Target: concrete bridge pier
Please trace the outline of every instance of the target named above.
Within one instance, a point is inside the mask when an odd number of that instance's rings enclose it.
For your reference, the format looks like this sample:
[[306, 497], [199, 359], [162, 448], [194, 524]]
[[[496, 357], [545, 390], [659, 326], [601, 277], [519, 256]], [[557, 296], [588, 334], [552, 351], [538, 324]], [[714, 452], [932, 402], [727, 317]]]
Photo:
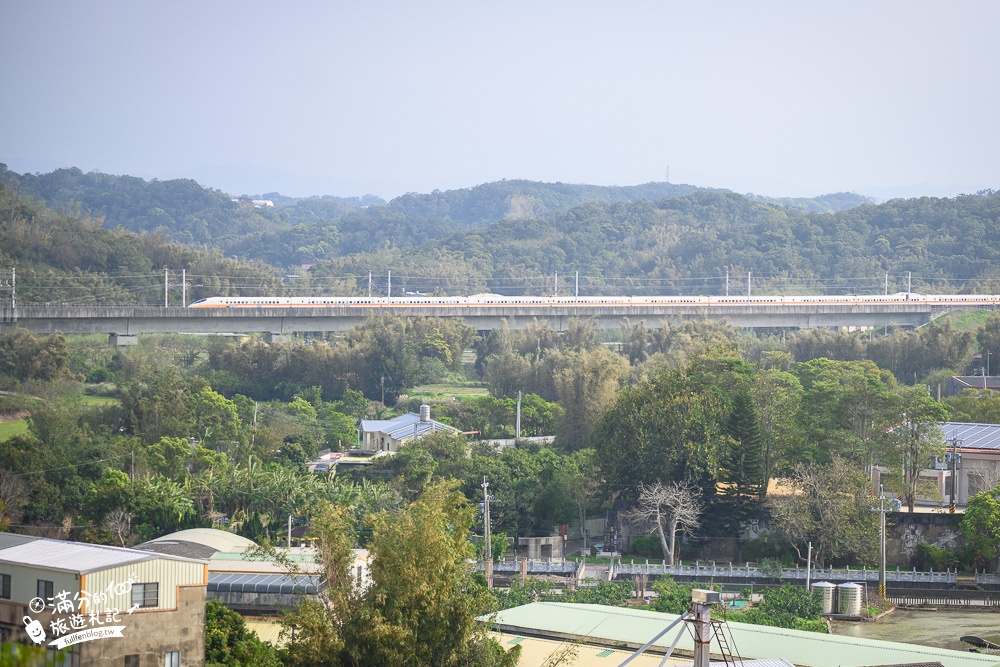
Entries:
[[138, 334], [127, 334], [111, 333], [109, 336], [109, 344], [117, 346], [129, 346], [138, 345]]
[[292, 340], [292, 334], [282, 333], [272, 333], [274, 332], [265, 334], [265, 340], [268, 344], [281, 343], [290, 343]]

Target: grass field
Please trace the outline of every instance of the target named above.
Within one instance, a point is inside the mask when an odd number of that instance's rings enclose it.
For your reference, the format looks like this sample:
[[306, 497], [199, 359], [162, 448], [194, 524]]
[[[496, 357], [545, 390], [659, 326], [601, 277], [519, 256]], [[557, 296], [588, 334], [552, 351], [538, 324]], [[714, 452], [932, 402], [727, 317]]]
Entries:
[[444, 400], [470, 398], [488, 395], [488, 387], [477, 379], [474, 369], [475, 355], [472, 350], [466, 350], [463, 356], [463, 372], [450, 372], [442, 382], [418, 386], [406, 393], [413, 397], [418, 397], [422, 399], [439, 401]]
[[23, 419], [0, 423], [0, 443], [14, 437], [26, 433], [28, 429], [27, 421]]
[[411, 396], [429, 400], [440, 400], [469, 398], [488, 395], [488, 391], [484, 384], [475, 381], [458, 379], [448, 382], [424, 385], [414, 388], [407, 393]]
[[963, 331], [974, 331], [984, 325], [992, 313], [984, 310], [960, 310], [951, 312], [941, 317], [950, 320], [955, 329]]

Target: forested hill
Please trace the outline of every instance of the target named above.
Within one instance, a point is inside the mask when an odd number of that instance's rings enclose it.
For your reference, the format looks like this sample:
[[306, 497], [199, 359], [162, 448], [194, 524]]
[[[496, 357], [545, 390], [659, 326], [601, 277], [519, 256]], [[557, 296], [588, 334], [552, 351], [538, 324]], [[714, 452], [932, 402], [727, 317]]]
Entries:
[[429, 239], [411, 247], [388, 242], [389, 224], [372, 233], [367, 251], [356, 244], [343, 256], [315, 264], [310, 275], [316, 279], [392, 269], [394, 283], [400, 290], [463, 293], [485, 290], [506, 293], [551, 293], [556, 271], [563, 277], [560, 294], [572, 294], [575, 287], [567, 278], [579, 271], [582, 294], [722, 294], [728, 269], [734, 294], [745, 294], [746, 273], [751, 270], [758, 293], [871, 293], [883, 290], [884, 274], [889, 273], [889, 292], [906, 290], [906, 272], [913, 272], [913, 288], [939, 292], [982, 290], [1000, 291], [1000, 195], [985, 194], [948, 199], [920, 198], [859, 207], [831, 214], [807, 213], [764, 204], [730, 193], [699, 192], [683, 197], [652, 202], [592, 203], [535, 218], [494, 223], [487, 228], [455, 231], [445, 239]]
[[[591, 202], [615, 203], [683, 197], [699, 191], [728, 192], [661, 182], [622, 187], [506, 180], [460, 189], [421, 194], [411, 193], [387, 202], [375, 196], [289, 198], [273, 191], [252, 197], [272, 201], [275, 207], [256, 208], [249, 197], [232, 198], [222, 191], [207, 189], [190, 179], [160, 181], [83, 171], [75, 168], [61, 169], [45, 174], [17, 174], [0, 163], [0, 180], [57, 210], [75, 211], [103, 222], [104, 227], [159, 232], [172, 241], [210, 245], [222, 249], [225, 254], [242, 253], [284, 265], [324, 257], [331, 248], [329, 224], [355, 214], [358, 219], [347, 224], [348, 228], [378, 225], [382, 219], [405, 220], [435, 237], [459, 228], [484, 227], [499, 220], [531, 218]], [[754, 199], [799, 210], [831, 212], [869, 203], [869, 199], [848, 192], [807, 199]], [[253, 252], [261, 239], [285, 232], [294, 244], [269, 249], [266, 255]]]
[[[165, 269], [172, 269], [174, 286], [178, 286], [181, 268], [186, 269], [189, 286], [187, 293], [188, 301], [205, 296], [220, 294], [277, 294], [284, 288], [272, 268], [257, 262], [249, 263], [222, 256], [218, 250], [207, 250], [170, 243], [156, 233], [137, 234], [121, 229], [104, 229], [95, 221], [75, 213], [58, 212], [16, 192], [8, 185], [0, 182], [0, 269], [16, 268], [18, 301], [22, 304], [41, 303], [131, 304], [142, 303], [163, 304], [163, 277]], [[180, 289], [171, 292], [171, 303], [181, 304]]]
[[[699, 192], [729, 193], [722, 189], [702, 188], [690, 185], [653, 182], [635, 186], [598, 186], [581, 184], [543, 183], [521, 180], [503, 180], [470, 188], [446, 191], [435, 191], [429, 194], [408, 194], [392, 200], [388, 206], [394, 212], [409, 216], [448, 219], [460, 227], [475, 227], [505, 219], [524, 219], [571, 208], [585, 203], [600, 202], [611, 204], [644, 200], [653, 201], [687, 196]], [[838, 193], [812, 198], [774, 198], [751, 196], [758, 201], [810, 212], [830, 212], [847, 209], [874, 202], [869, 198], [851, 193]]]
[[[234, 202], [221, 192], [206, 190], [193, 181], [153, 181], [68, 170], [27, 177], [0, 168], [0, 180], [15, 183], [20, 194], [43, 189], [51, 208], [36, 216], [48, 225], [47, 238], [37, 226], [4, 220], [0, 262], [66, 272], [119, 274], [185, 268], [198, 275], [259, 276], [244, 283], [250, 291], [291, 289], [333, 293], [366, 293], [368, 271], [381, 275], [392, 269], [394, 290], [465, 294], [483, 291], [548, 294], [560, 274], [560, 294], [572, 294], [569, 278], [579, 272], [581, 294], [723, 294], [728, 270], [733, 294], [745, 294], [746, 276], [752, 270], [755, 293], [869, 293], [881, 291], [888, 272], [890, 292], [905, 290], [907, 272], [912, 272], [914, 290], [935, 292], [1000, 291], [1000, 196], [991, 191], [949, 199], [923, 198], [862, 205], [827, 213], [807, 210], [821, 204], [833, 209], [861, 202], [857, 195], [831, 195], [804, 203], [698, 189], [663, 183], [619, 189], [506, 180], [463, 190], [400, 197], [386, 204], [374, 197], [290, 200], [270, 192], [275, 208], [255, 208], [248, 198]], [[314, 265], [294, 286], [277, 284], [272, 279], [298, 264]], [[164, 243], [163, 238], [217, 246], [217, 254], [199, 253]], [[138, 237], [114, 230], [118, 219], [141, 231], [156, 230], [163, 236]], [[223, 255], [265, 261], [271, 268], [260, 265], [221, 265]], [[125, 288], [109, 289], [114, 298], [143, 299]], [[236, 289], [236, 283], [204, 283], [221, 294]], [[38, 207], [6, 194], [21, 207]], [[68, 300], [65, 295], [42, 300]]]

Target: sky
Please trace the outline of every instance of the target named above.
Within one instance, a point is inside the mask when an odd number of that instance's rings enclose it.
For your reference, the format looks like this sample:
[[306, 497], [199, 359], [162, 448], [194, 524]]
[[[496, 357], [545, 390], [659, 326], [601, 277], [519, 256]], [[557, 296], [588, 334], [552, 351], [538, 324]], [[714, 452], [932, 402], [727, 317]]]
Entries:
[[278, 192], [289, 196], [374, 194], [388, 199], [404, 193], [454, 189], [505, 179], [626, 186], [662, 180], [771, 196], [806, 196], [851, 191], [879, 198], [953, 195], [1000, 188], [1000, 138], [995, 121], [1000, 104], [996, 67], [1000, 62], [1000, 1], [907, 0], [814, 2], [672, 1], [381, 2], [377, 0], [269, 2], [242, 0], [135, 2], [131, 0], [1, 0], [0, 10], [0, 161], [16, 172], [45, 172], [64, 167], [160, 179], [190, 178], [233, 195]]

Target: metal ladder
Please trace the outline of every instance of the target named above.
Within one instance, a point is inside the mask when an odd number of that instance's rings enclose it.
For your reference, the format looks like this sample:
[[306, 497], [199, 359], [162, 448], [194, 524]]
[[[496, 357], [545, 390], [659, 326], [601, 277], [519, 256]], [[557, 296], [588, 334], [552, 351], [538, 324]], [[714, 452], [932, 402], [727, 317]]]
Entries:
[[[728, 666], [735, 666], [742, 663], [742, 659], [737, 650], [733, 653], [736, 648], [735, 641], [728, 628], [728, 623], [724, 620], [711, 620], [713, 634], [719, 645], [724, 664]], [[727, 632], [729, 632], [729, 636], [727, 639]]]

